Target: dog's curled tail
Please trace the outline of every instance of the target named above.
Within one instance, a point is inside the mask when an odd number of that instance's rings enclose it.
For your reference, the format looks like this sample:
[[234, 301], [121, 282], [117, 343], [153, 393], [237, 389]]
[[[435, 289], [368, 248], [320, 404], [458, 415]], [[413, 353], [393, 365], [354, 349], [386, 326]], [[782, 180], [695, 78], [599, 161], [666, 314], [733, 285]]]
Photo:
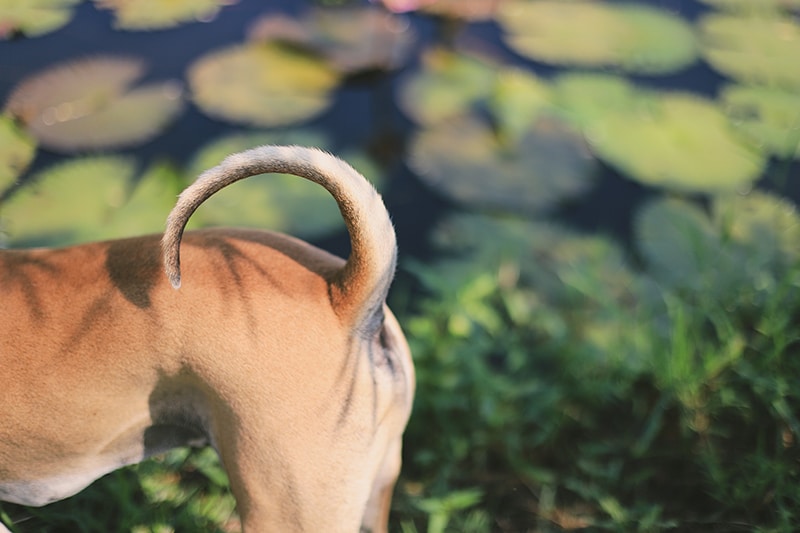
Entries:
[[292, 174], [312, 181], [324, 187], [335, 198], [350, 235], [351, 253], [344, 267], [331, 282], [331, 298], [337, 311], [360, 323], [380, 313], [395, 271], [397, 254], [395, 233], [388, 213], [379, 195], [370, 183], [349, 165], [332, 155], [318, 149], [295, 146], [262, 146], [228, 156], [220, 165], [206, 171], [191, 185], [184, 190], [168, 217], [162, 247], [166, 273], [173, 287], [179, 288], [181, 283], [180, 262], [180, 245], [183, 232], [191, 215], [207, 199], [222, 188], [244, 178], [266, 173]]

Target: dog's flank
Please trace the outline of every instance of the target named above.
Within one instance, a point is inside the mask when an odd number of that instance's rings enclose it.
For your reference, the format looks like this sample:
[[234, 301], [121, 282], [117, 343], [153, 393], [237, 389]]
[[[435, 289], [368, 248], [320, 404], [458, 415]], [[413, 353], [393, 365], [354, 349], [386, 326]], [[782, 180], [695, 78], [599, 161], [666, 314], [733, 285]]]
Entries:
[[[177, 445], [212, 444], [225, 467], [245, 531], [386, 532], [392, 490], [400, 469], [401, 437], [409, 416], [414, 390], [414, 370], [405, 337], [384, 300], [396, 266], [395, 232], [380, 197], [363, 177], [345, 163], [319, 150], [294, 147], [263, 147], [229, 157], [187, 189], [170, 216], [165, 236], [154, 235], [54, 249], [0, 250], [0, 500], [38, 506], [76, 493], [101, 475]], [[267, 171], [294, 174], [323, 185], [337, 201], [350, 233], [353, 249], [347, 261], [285, 234], [253, 229], [212, 228], [182, 233], [189, 216], [205, 199], [232, 182]], [[183, 255], [184, 284], [180, 285], [179, 250]]]
[[[172, 285], [178, 289], [181, 284], [180, 259], [180, 242], [185, 227], [191, 215], [204, 201], [223, 188], [239, 180], [260, 174], [271, 173], [290, 174], [304, 178], [323, 186], [336, 200], [350, 236], [351, 252], [346, 264], [332, 284], [332, 301], [338, 311], [357, 323], [380, 312], [394, 274], [397, 256], [395, 235], [389, 215], [379, 195], [367, 180], [349, 165], [330, 154], [317, 149], [294, 146], [263, 146], [229, 156], [219, 165], [205, 172], [183, 192], [169, 216], [162, 244], [166, 273]], [[356, 316], [349, 316], [356, 311], [362, 311]]]

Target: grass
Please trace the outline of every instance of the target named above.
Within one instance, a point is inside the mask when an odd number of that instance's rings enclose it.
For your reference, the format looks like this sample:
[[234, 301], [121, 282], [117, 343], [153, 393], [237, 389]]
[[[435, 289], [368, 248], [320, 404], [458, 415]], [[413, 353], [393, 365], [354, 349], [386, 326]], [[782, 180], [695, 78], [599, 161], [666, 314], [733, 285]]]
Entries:
[[[419, 383], [414, 413], [406, 434], [404, 471], [395, 496], [391, 530], [404, 533], [561, 531], [734, 531], [788, 532], [800, 530], [800, 354], [800, 267], [796, 260], [764, 261], [752, 275], [754, 282], [720, 298], [718, 292], [659, 282], [636, 257], [609, 269], [606, 242], [578, 236], [561, 239], [545, 253], [534, 249], [535, 265], [515, 245], [485, 261], [448, 259], [429, 264], [407, 264], [391, 301], [412, 342]], [[37, 510], [4, 504], [2, 517], [16, 532], [41, 531], [226, 532], [240, 529], [226, 479], [211, 450], [179, 450], [107, 476], [76, 497]], [[404, 296], [414, 291], [421, 293], [413, 302]]]

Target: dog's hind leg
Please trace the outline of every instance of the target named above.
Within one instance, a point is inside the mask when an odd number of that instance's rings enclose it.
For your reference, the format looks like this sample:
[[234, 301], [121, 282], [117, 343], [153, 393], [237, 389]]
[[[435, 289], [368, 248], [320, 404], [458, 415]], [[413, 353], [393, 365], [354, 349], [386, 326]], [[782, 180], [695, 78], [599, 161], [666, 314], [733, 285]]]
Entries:
[[386, 533], [393, 493], [401, 468], [401, 439], [397, 438], [390, 446], [373, 483], [371, 493], [362, 519], [361, 532], [366, 533]]
[[263, 435], [241, 435], [235, 439], [228, 439], [220, 448], [220, 455], [229, 473], [232, 491], [236, 498], [244, 532], [249, 533], [260, 532], [359, 533], [371, 488], [371, 480], [363, 473], [374, 468], [369, 449], [356, 443], [341, 441], [337, 442], [311, 435], [289, 440], [282, 436], [272, 441]]

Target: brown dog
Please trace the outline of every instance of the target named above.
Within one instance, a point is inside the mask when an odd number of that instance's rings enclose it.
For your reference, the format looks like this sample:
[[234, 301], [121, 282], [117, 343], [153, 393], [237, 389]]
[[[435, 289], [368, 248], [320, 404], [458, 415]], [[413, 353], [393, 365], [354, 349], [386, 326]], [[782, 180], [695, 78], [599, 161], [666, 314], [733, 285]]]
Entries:
[[[156, 235], [65, 248], [0, 251], [0, 500], [39, 506], [73, 495], [105, 473], [176, 446], [210, 443], [218, 452], [227, 471], [245, 531], [386, 532], [391, 495], [400, 467], [401, 436], [410, 413], [414, 387], [413, 367], [404, 335], [384, 302], [396, 265], [395, 233], [381, 198], [364, 178], [343, 161], [313, 148], [266, 146], [230, 156], [186, 189], [171, 213], [161, 245]], [[244, 229], [213, 229], [190, 232], [183, 237], [183, 286], [178, 255], [184, 227], [193, 211], [215, 192], [239, 179], [272, 171], [300, 176], [324, 186], [337, 201], [351, 237], [351, 255], [346, 262], [306, 243], [282, 234]]]

